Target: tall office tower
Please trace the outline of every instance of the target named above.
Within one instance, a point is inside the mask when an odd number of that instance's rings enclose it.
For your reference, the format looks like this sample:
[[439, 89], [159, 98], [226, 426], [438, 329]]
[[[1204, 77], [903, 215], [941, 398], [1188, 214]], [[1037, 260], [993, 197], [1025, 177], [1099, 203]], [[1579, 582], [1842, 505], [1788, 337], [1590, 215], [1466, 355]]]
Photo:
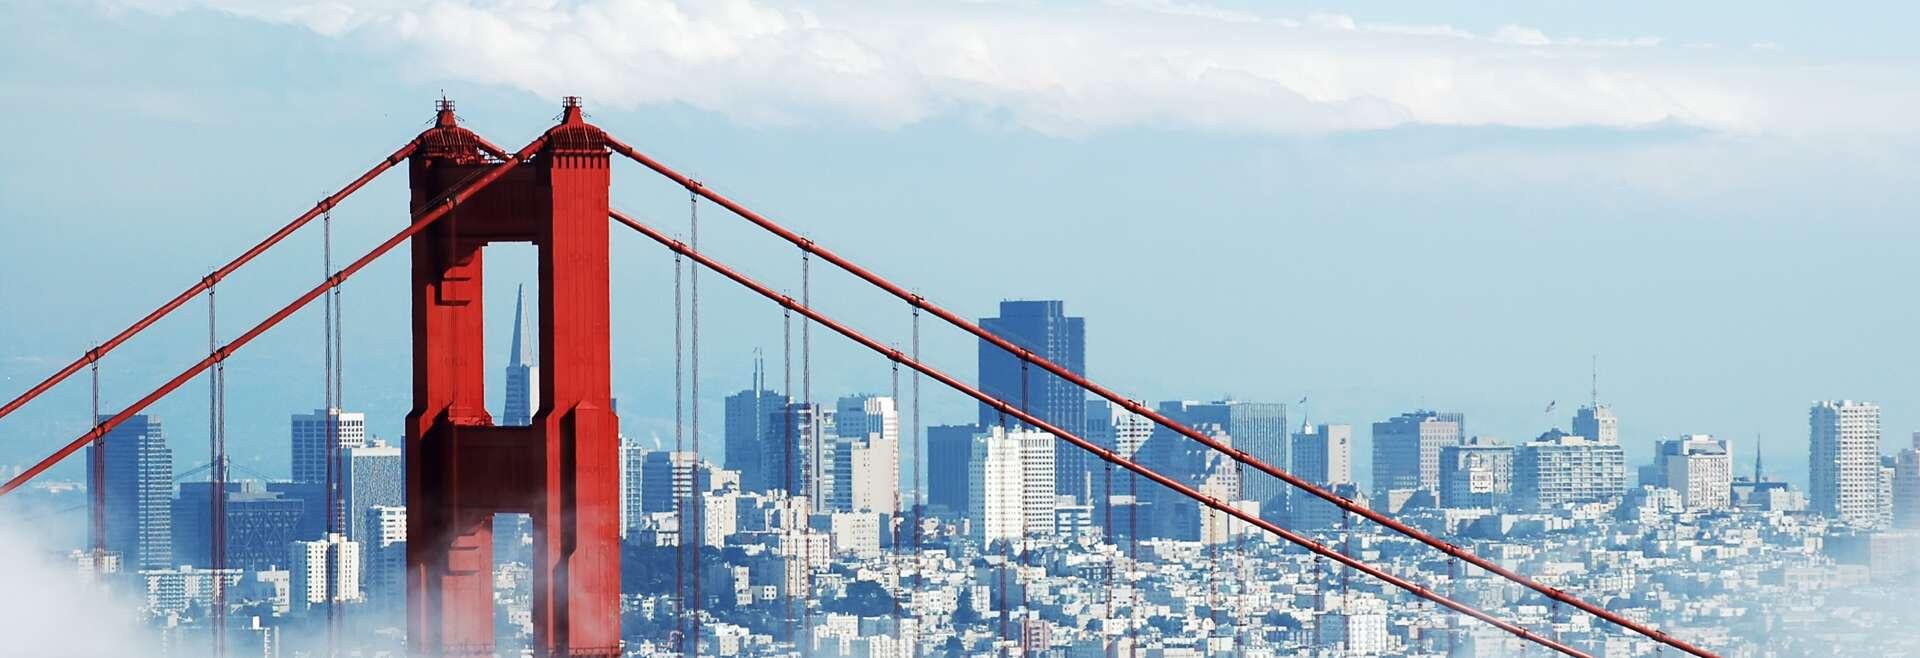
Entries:
[[772, 468], [764, 467], [765, 452], [762, 446], [768, 435], [768, 426], [771, 419], [775, 419], [788, 402], [785, 395], [765, 389], [763, 364], [756, 356], [752, 387], [729, 396], [725, 400], [724, 435], [726, 468], [740, 472], [744, 491], [767, 491], [773, 487], [770, 477], [779, 473], [777, 464]]
[[638, 526], [645, 514], [642, 498], [644, 477], [643, 468], [644, 458], [650, 451], [644, 449], [637, 442], [622, 436], [619, 450], [620, 486], [620, 535], [623, 540], [627, 538], [632, 530]]
[[[1023, 359], [982, 340], [978, 349], [979, 386], [984, 392], [1030, 413], [1074, 435], [1084, 435], [1086, 395], [1082, 389], [1036, 366], [1023, 366]], [[1085, 375], [1085, 319], [1066, 316], [1062, 300], [1000, 302], [1000, 316], [980, 319], [980, 327], [1077, 375]], [[1056, 493], [1077, 496], [1085, 495], [1092, 457], [1064, 441], [1055, 444]], [[1012, 418], [1002, 419], [1002, 413], [982, 403], [979, 409], [979, 424], [983, 427], [1019, 424]]]
[[984, 432], [983, 428], [973, 425], [928, 426], [926, 435], [927, 447], [927, 504], [955, 517], [968, 514], [970, 509], [968, 470], [961, 467], [971, 459], [974, 437]]
[[1496, 440], [1476, 437], [1462, 444], [1442, 447], [1440, 453], [1440, 504], [1448, 508], [1482, 508], [1495, 509], [1504, 507], [1512, 491], [1514, 446], [1501, 444]]
[[1857, 527], [1870, 527], [1876, 524], [1878, 514], [1880, 411], [1876, 404], [1847, 400], [1816, 402], [1809, 411], [1810, 432], [1809, 487], [1811, 509], [1837, 522]]
[[1372, 463], [1375, 497], [1384, 503], [1388, 499], [1387, 492], [1395, 490], [1422, 490], [1433, 493], [1438, 491], [1439, 455], [1440, 447], [1462, 443], [1464, 420], [1463, 414], [1420, 410], [1402, 414], [1390, 420], [1373, 423]]
[[327, 480], [328, 434], [331, 425], [336, 432], [337, 442], [342, 455], [348, 450], [361, 447], [365, 444], [365, 417], [363, 413], [336, 410], [316, 410], [309, 414], [296, 414], [291, 417], [291, 456], [292, 482], [296, 484], [325, 484]]
[[1516, 505], [1523, 509], [1540, 510], [1549, 509], [1565, 504], [1618, 500], [1625, 492], [1624, 451], [1618, 442], [1604, 442], [1566, 433], [1556, 429], [1516, 448], [1513, 469], [1514, 473], [1513, 496]]
[[823, 478], [823, 487], [828, 509], [834, 511], [866, 511], [890, 514], [897, 512], [895, 497], [899, 489], [899, 423], [895, 400], [882, 396], [853, 396], [839, 399], [835, 413], [835, 438], [828, 443], [825, 460], [828, 465]]
[[528, 347], [537, 344], [532, 333], [531, 319], [525, 314], [525, 292], [524, 285], [517, 287], [514, 317], [514, 327], [511, 342], [508, 363], [505, 369], [505, 402], [500, 426], [530, 426], [539, 401], [539, 372], [535, 352]]
[[292, 604], [296, 611], [305, 610], [313, 606], [326, 604], [330, 599], [337, 602], [360, 601], [361, 545], [336, 532], [320, 540], [292, 542], [289, 563]]
[[1697, 434], [1657, 442], [1654, 467], [1667, 487], [1681, 493], [1683, 506], [1690, 511], [1711, 511], [1731, 509], [1732, 467], [1732, 447], [1730, 441], [1716, 439], [1709, 435]]
[[1608, 443], [1618, 443], [1619, 437], [1618, 420], [1610, 406], [1595, 402], [1578, 409], [1572, 421], [1572, 434]]
[[[1184, 436], [1159, 427], [1134, 456], [1137, 462], [1189, 487], [1200, 488], [1213, 487], [1207, 494], [1227, 501], [1242, 500], [1238, 463], [1228, 457]], [[1164, 487], [1142, 482], [1139, 486], [1140, 499], [1151, 508], [1151, 518], [1143, 521], [1142, 536], [1160, 537], [1191, 541], [1199, 539], [1205, 515], [1193, 500]], [[1238, 447], [1237, 439], [1227, 434], [1223, 426], [1213, 423], [1188, 424], [1187, 426], [1217, 442], [1232, 447]]]
[[1152, 420], [1128, 411], [1104, 399], [1094, 399], [1086, 401], [1087, 415], [1085, 437], [1103, 446], [1113, 450], [1121, 456], [1131, 458], [1151, 436], [1156, 426]]
[[365, 544], [368, 540], [364, 527], [365, 511], [374, 506], [404, 506], [405, 498], [403, 453], [399, 446], [391, 446], [379, 440], [367, 445], [346, 450], [343, 458], [346, 463], [343, 497], [345, 507], [348, 538]]
[[1009, 430], [996, 426], [974, 437], [966, 469], [970, 488], [968, 499], [973, 536], [984, 543], [1050, 532], [1058, 497], [1054, 490], [1055, 470], [1054, 436], [1037, 430]]
[[1302, 431], [1293, 435], [1291, 449], [1291, 473], [1310, 482], [1325, 486], [1352, 481], [1351, 466], [1352, 426], [1343, 424], [1322, 424], [1318, 426], [1307, 424], [1302, 426]]
[[[104, 436], [101, 441], [89, 447], [89, 451], [100, 450], [104, 459], [105, 483], [89, 481], [89, 486], [102, 489], [104, 495], [106, 527], [105, 548], [120, 554], [127, 572], [172, 567], [171, 538], [173, 478], [172, 453], [165, 440], [162, 426], [158, 418], [142, 414], [132, 416]], [[109, 417], [101, 416], [98, 420], [104, 422]]]
[[[1233, 440], [1233, 445], [1265, 463], [1278, 467], [1287, 464], [1288, 429], [1285, 404], [1226, 400], [1211, 402], [1176, 401], [1159, 404], [1160, 412], [1189, 427], [1205, 424], [1219, 425]], [[1270, 477], [1260, 477], [1247, 480], [1240, 496], [1260, 503], [1267, 508], [1278, 511], [1289, 488], [1285, 483]]]
[[361, 523], [366, 533], [366, 539], [362, 544], [364, 562], [362, 586], [368, 603], [378, 608], [390, 610], [404, 608], [406, 591], [405, 583], [406, 553], [406, 507], [376, 505], [365, 510]]
[[1905, 529], [1920, 528], [1920, 432], [1914, 432], [1912, 446], [1899, 452], [1895, 457], [1895, 468], [1892, 506], [1894, 527]]
[[[704, 464], [698, 464], [692, 451], [651, 451], [645, 453], [641, 460], [641, 498], [642, 513], [647, 514], [676, 511], [680, 500], [691, 500], [696, 491], [703, 492], [709, 490], [713, 481], [712, 469]], [[696, 471], [700, 474], [696, 489]]]
[[823, 454], [826, 440], [836, 436], [834, 411], [825, 409], [816, 403], [810, 406], [803, 402], [789, 402], [784, 409], [773, 414], [764, 428], [765, 438], [761, 443], [763, 472], [767, 474], [766, 491], [780, 491], [792, 496], [808, 498], [810, 507], [815, 511], [824, 511], [818, 486], [823, 466], [817, 457]]

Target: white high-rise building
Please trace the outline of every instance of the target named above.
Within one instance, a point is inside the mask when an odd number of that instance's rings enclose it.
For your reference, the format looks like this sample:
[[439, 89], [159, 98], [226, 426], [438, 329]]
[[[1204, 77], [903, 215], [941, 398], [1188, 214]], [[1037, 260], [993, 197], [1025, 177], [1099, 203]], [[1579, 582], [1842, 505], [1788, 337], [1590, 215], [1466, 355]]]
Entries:
[[524, 284], [517, 289], [514, 316], [514, 328], [512, 336], [508, 364], [505, 371], [505, 403], [500, 425], [505, 426], [529, 426], [539, 401], [539, 371], [534, 356], [539, 351], [534, 347], [531, 321], [524, 313]]
[[375, 440], [364, 446], [344, 450], [345, 468], [343, 492], [348, 538], [364, 543], [371, 542], [364, 524], [368, 509], [377, 506], [403, 506], [405, 498], [403, 453], [400, 447]]
[[826, 456], [827, 467], [822, 480], [823, 493], [828, 510], [845, 512], [866, 511], [894, 514], [898, 507], [896, 498], [899, 492], [899, 419], [895, 399], [883, 396], [852, 396], [839, 400], [834, 417], [836, 438], [829, 443]]
[[1512, 495], [1516, 504], [1525, 509], [1544, 510], [1572, 503], [1617, 501], [1625, 492], [1624, 450], [1617, 442], [1603, 442], [1576, 435], [1571, 435], [1556, 429], [1516, 448], [1513, 459], [1513, 480]]
[[1659, 442], [1656, 448], [1655, 467], [1664, 478], [1667, 486], [1681, 493], [1684, 507], [1690, 511], [1709, 511], [1729, 509], [1731, 505], [1732, 461], [1731, 441], [1714, 439], [1711, 435], [1696, 434]]
[[365, 555], [362, 584], [368, 602], [377, 606], [392, 609], [404, 608], [406, 592], [405, 585], [407, 522], [406, 508], [399, 506], [372, 506], [365, 511], [363, 522], [366, 535], [362, 547]]
[[1138, 450], [1152, 435], [1156, 426], [1152, 420], [1128, 411], [1104, 399], [1087, 400], [1087, 438], [1113, 450], [1121, 456], [1131, 459]]
[[1035, 430], [1009, 430], [993, 427], [975, 437], [967, 466], [969, 487], [969, 514], [975, 538], [985, 542], [1051, 532], [1057, 499], [1054, 491], [1054, 439], [1051, 434]]
[[[291, 417], [291, 465], [293, 482], [299, 484], [325, 484], [327, 480], [328, 435], [331, 428], [335, 431], [340, 454], [344, 457], [347, 450], [364, 447], [366, 439], [364, 413], [329, 410], [317, 410], [308, 414], [296, 414]], [[348, 475], [343, 472], [338, 474], [343, 480]]]
[[290, 551], [291, 593], [294, 609], [303, 610], [316, 605], [324, 605], [331, 599], [338, 602], [360, 601], [361, 545], [335, 532], [322, 540], [292, 542]]
[[1319, 616], [1319, 642], [1322, 647], [1342, 649], [1342, 656], [1375, 656], [1387, 653], [1391, 647], [1391, 638], [1388, 632], [1385, 601], [1365, 595], [1338, 602], [1331, 610]]
[[619, 449], [620, 527], [619, 534], [623, 540], [627, 538], [631, 530], [638, 526], [645, 513], [642, 500], [643, 462], [648, 451], [635, 442], [621, 436]]
[[1809, 489], [1811, 509], [1841, 523], [1858, 527], [1872, 527], [1879, 522], [1880, 475], [1879, 448], [1880, 432], [1879, 407], [1872, 403], [1847, 400], [1816, 402], [1809, 411], [1810, 432]]

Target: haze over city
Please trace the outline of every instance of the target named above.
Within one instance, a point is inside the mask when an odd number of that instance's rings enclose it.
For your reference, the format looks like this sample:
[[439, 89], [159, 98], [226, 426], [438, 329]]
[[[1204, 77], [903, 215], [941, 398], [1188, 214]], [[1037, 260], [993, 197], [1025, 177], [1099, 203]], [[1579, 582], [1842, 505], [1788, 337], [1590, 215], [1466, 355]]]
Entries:
[[[27, 1], [0, 7], [0, 113], [14, 129], [0, 155], [0, 269], [10, 282], [0, 336], [0, 382], [10, 400], [220, 266], [423, 131], [459, 126], [512, 151], [558, 123], [583, 122], [946, 309], [1094, 380], [1232, 444], [1298, 473], [1298, 435], [1347, 426], [1347, 473], [1301, 476], [1444, 537], [1469, 537], [1520, 562], [1586, 546], [1556, 526], [1607, 517], [1674, 554], [1719, 555], [1768, 588], [1828, 568], [1822, 587], [1867, 601], [1895, 576], [1847, 545], [1908, 547], [1895, 464], [1920, 432], [1919, 349], [1910, 338], [1920, 152], [1910, 118], [1920, 112], [1920, 48], [1903, 31], [1920, 9], [1876, 3], [1805, 7], [1635, 2], [1600, 5], [1119, 1], [939, 3], [617, 0], [518, 2]], [[1184, 500], [1128, 497], [1126, 511], [1181, 509], [1181, 527], [1119, 530], [1100, 517], [1118, 508], [1096, 460], [1061, 447], [1046, 475], [1077, 546], [1033, 547], [1033, 529], [939, 503], [914, 483], [995, 463], [983, 454], [932, 462], [934, 428], [973, 425], [954, 440], [1012, 447], [1029, 426], [926, 379], [911, 397], [912, 372], [816, 323], [784, 337], [781, 307], [709, 270], [700, 274], [698, 371], [674, 322], [693, 266], [616, 222], [608, 244], [607, 354], [622, 453], [638, 479], [645, 451], [688, 492], [754, 498], [776, 527], [841, 540], [835, 514], [878, 514], [875, 552], [922, 506], [960, 554], [987, 560], [1001, 539], [1062, 563], [1116, 559], [1133, 540], [1191, 541], [1152, 549], [1164, 561], [1248, 539]], [[322, 303], [301, 310], [224, 362], [226, 477], [303, 505], [321, 471], [301, 475], [298, 416], [337, 406], [400, 455], [416, 393], [408, 253], [378, 259], [339, 288], [339, 391], [329, 391]], [[408, 163], [327, 212], [332, 259], [322, 264], [319, 219], [218, 284], [217, 335], [225, 342], [408, 224]], [[698, 250], [789, 296], [814, 308], [902, 351], [914, 342], [912, 307], [701, 198]], [[1447, 446], [1597, 442], [1617, 487], [1561, 499], [1503, 475], [1500, 498], [1448, 499], [1438, 472], [1403, 473], [1381, 426], [1411, 421], [1422, 458], [1433, 458], [1421, 420], [1453, 423]], [[513, 341], [541, 341], [541, 281], [533, 244], [487, 248], [482, 286], [484, 404], [493, 424], [531, 425], [537, 405], [516, 410]], [[738, 436], [730, 396], [761, 390], [803, 396], [844, 418], [874, 416], [875, 437], [807, 420], [823, 442], [804, 468], [840, 469], [833, 435], [898, 465], [875, 481], [781, 484], [767, 468], [766, 409]], [[1045, 419], [1119, 450], [1127, 425], [1089, 420], [1078, 387], [1016, 386], [1018, 361], [927, 315], [916, 333], [925, 362], [1013, 403], [1046, 387]], [[116, 412], [207, 354], [207, 311], [199, 298], [110, 354], [99, 369], [102, 414]], [[91, 427], [88, 370], [0, 417], [0, 476], [14, 478]], [[89, 547], [86, 450], [37, 477], [6, 525], [41, 529], [30, 553], [43, 558]], [[144, 410], [169, 457], [166, 506], [209, 494], [207, 383], [198, 379]], [[1191, 485], [1285, 527], [1323, 532], [1336, 526], [1255, 473], [1210, 480], [1230, 464], [1194, 445], [1140, 457], [1192, 477]], [[1232, 637], [1230, 652], [1326, 650], [1324, 642], [1255, 622], [1323, 605], [1248, 604], [1200, 631], [1122, 616], [1103, 598], [1103, 622], [1128, 627], [1128, 651], [1168, 651], [1138, 638]], [[612, 151], [610, 207], [681, 241], [691, 238], [690, 189]], [[1663, 626], [1737, 656], [1806, 649], [1745, 638], [1752, 620], [1793, 618], [1772, 608], [1715, 628], [1704, 589], [1688, 605], [1647, 603], [1645, 582], [1619, 591]], [[664, 509], [624, 478], [620, 492], [662, 519], [620, 514], [626, 595], [680, 542], [679, 488]], [[1103, 592], [1089, 582], [1018, 582], [1022, 607], [1070, 652], [1086, 620], [1025, 600], [1028, 586]], [[1454, 653], [1419, 636], [1431, 619], [1390, 619], [1379, 654]], [[1705, 508], [1666, 460], [1721, 453]], [[830, 578], [797, 586], [840, 615], [866, 601]], [[628, 604], [625, 649], [665, 631], [652, 604]], [[1272, 539], [1243, 568], [1297, 575]], [[857, 574], [877, 553], [832, 543], [836, 568]], [[1600, 564], [1558, 583], [1611, 591]], [[125, 573], [194, 564], [120, 556]], [[1201, 407], [1260, 409], [1258, 429]], [[343, 515], [368, 563], [364, 508]], [[326, 542], [327, 523], [311, 513], [292, 533]], [[1045, 329], [996, 329], [994, 319], [1046, 316]], [[1526, 598], [1487, 603], [1535, 625]], [[755, 545], [709, 528], [707, 549]], [[1544, 614], [1564, 633], [1585, 632], [1558, 607]], [[1666, 548], [1675, 536], [1739, 548]], [[699, 467], [678, 461], [699, 428]], [[289, 624], [289, 652], [318, 636]], [[1181, 574], [1158, 571], [1160, 591], [1181, 591]], [[1476, 527], [1460, 508], [1509, 519]], [[1873, 487], [1872, 501], [1820, 491]], [[1871, 408], [1873, 444], [1852, 433]], [[757, 632], [770, 622], [712, 619]], [[469, 149], [461, 166], [499, 157]]]

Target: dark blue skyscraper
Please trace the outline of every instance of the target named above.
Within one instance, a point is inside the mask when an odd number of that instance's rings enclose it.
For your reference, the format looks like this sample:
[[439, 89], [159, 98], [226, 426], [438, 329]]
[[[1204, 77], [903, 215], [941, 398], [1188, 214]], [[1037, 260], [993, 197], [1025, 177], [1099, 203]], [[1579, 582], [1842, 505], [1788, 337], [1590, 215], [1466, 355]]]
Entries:
[[173, 490], [173, 468], [171, 451], [165, 441], [160, 420], [146, 415], [134, 415], [108, 433], [88, 450], [103, 450], [106, 483], [89, 482], [89, 485], [104, 487], [106, 531], [105, 545], [107, 550], [120, 553], [125, 570], [162, 569], [172, 567], [171, 534], [171, 510]]
[[756, 357], [752, 387], [729, 396], [725, 399], [724, 435], [726, 468], [740, 472], [742, 489], [750, 491], [765, 491], [777, 486], [769, 479], [780, 474], [778, 463], [768, 468], [763, 443], [767, 438], [768, 425], [779, 418], [788, 401], [785, 395], [765, 389], [763, 365]]
[[[1085, 393], [1080, 388], [1038, 367], [1025, 367], [1019, 357], [982, 340], [979, 347], [979, 385], [985, 393], [1025, 409], [1041, 419], [1075, 435], [1085, 433]], [[1062, 300], [1001, 301], [999, 317], [981, 318], [980, 325], [988, 331], [1078, 375], [1085, 375], [1085, 319], [1066, 316]], [[1089, 455], [1062, 441], [1056, 447], [1056, 492], [1082, 497], [1089, 486]], [[999, 411], [981, 404], [979, 416], [980, 426], [1019, 425], [1012, 419], [1004, 419]]]
[[513, 333], [511, 341], [509, 360], [505, 374], [505, 401], [501, 422], [502, 426], [529, 426], [533, 415], [539, 403], [538, 366], [534, 363], [528, 346], [535, 345], [530, 323], [524, 312], [524, 285], [516, 293]]

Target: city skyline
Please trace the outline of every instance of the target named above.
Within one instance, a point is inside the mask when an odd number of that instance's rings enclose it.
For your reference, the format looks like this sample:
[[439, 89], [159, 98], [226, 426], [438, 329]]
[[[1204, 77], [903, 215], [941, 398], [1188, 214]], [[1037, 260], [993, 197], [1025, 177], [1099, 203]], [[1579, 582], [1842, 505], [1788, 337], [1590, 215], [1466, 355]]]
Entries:
[[1852, 12], [1726, 3], [1452, 7], [1396, 0], [1332, 9], [1291, 0], [1180, 0], [848, 5], [810, 0], [286, 0], [29, 0], [0, 7], [1, 114], [25, 126], [0, 158], [0, 263], [12, 284], [0, 333], [0, 385], [26, 391], [0, 412], [0, 581], [29, 593], [0, 615], [9, 635], [77, 636], [74, 646], [16, 650], [194, 658], [522, 653], [620, 658], [1146, 658], [1437, 655], [1490, 658], [1544, 649], [1570, 655], [1888, 655], [1920, 641], [1920, 616], [1902, 605], [1920, 569], [1920, 395], [1906, 380], [1920, 357], [1904, 283], [1920, 277], [1906, 246], [1920, 239], [1920, 139], [1903, 118], [1920, 105], [1920, 47], [1893, 30], [1920, 9], [1875, 3]]

